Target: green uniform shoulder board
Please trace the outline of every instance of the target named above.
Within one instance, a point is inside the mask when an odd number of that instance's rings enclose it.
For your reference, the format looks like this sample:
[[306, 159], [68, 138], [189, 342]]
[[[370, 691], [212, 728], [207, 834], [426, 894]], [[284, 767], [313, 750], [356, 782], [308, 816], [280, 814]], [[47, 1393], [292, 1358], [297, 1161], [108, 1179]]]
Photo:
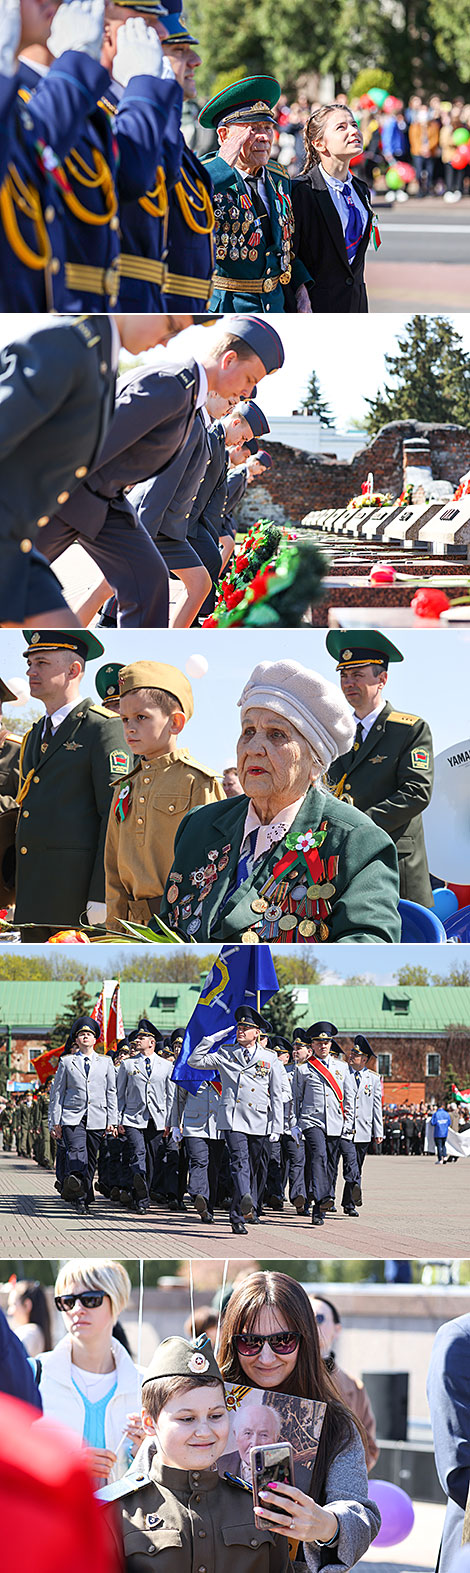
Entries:
[[102, 1488], [95, 1493], [97, 1499], [105, 1502], [109, 1502], [119, 1500], [134, 1493], [140, 1489], [153, 1483], [150, 1474], [141, 1472], [137, 1474], [130, 1471], [123, 1478], [108, 1485]]
[[420, 718], [417, 716], [394, 711], [391, 711], [386, 718], [387, 722], [397, 722], [408, 725], [414, 725]]
[[267, 166], [268, 170], [277, 174], [289, 183], [290, 181], [290, 177], [279, 162], [274, 158], [269, 160]]
[[112, 713], [103, 706], [93, 703], [88, 708], [88, 713], [95, 713], [105, 717], [107, 720], [112, 719]]

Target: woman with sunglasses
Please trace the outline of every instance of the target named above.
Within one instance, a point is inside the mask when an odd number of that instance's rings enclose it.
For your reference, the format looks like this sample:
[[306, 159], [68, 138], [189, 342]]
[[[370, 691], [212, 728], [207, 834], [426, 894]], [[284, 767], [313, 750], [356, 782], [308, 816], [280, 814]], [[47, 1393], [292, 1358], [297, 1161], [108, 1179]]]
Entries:
[[[225, 1381], [247, 1381], [251, 1387], [282, 1392], [312, 1400], [326, 1401], [327, 1406], [312, 1477], [310, 1494], [277, 1481], [275, 1489], [261, 1493], [263, 1508], [257, 1511], [257, 1523], [299, 1542], [298, 1561], [306, 1563], [310, 1573], [350, 1570], [358, 1563], [381, 1528], [378, 1507], [368, 1497], [368, 1481], [361, 1429], [348, 1409], [340, 1402], [322, 1362], [316, 1323], [310, 1302], [302, 1286], [282, 1272], [257, 1272], [247, 1277], [234, 1291], [225, 1309], [218, 1362]], [[285, 1515], [285, 1527], [281, 1527], [280, 1509]]]
[[119, 1262], [106, 1259], [82, 1259], [67, 1261], [60, 1269], [55, 1286], [55, 1305], [64, 1318], [65, 1335], [51, 1352], [34, 1362], [45, 1417], [60, 1423], [80, 1436], [87, 1447], [91, 1471], [98, 1485], [116, 1479], [123, 1469], [116, 1466], [118, 1451], [125, 1450], [124, 1470], [143, 1439], [140, 1423], [141, 1395], [141, 1377], [130, 1356], [113, 1334], [113, 1326], [129, 1301], [131, 1285], [127, 1272]]

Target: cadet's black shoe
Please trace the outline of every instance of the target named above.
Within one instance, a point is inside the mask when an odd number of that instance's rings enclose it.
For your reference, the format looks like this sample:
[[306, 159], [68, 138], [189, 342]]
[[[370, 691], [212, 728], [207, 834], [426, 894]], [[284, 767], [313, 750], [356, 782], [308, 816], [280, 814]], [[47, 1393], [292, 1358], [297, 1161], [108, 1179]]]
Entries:
[[327, 1196], [322, 1198], [319, 1204], [323, 1213], [327, 1212], [331, 1212], [335, 1210], [335, 1205], [334, 1200], [331, 1196]]
[[358, 1206], [362, 1206], [362, 1192], [360, 1183], [356, 1183], [352, 1186], [351, 1191], [352, 1201]]
[[62, 1192], [63, 1199], [71, 1202], [76, 1201], [83, 1191], [82, 1181], [78, 1176], [71, 1174], [64, 1181]]
[[213, 1223], [214, 1221], [214, 1216], [213, 1212], [208, 1212], [206, 1220], [206, 1222]]
[[206, 1199], [199, 1192], [194, 1199], [194, 1205], [196, 1210], [200, 1217], [201, 1221], [206, 1222], [210, 1220], [210, 1214]]
[[61, 1192], [62, 1194], [62, 1183], [56, 1179], [54, 1182], [54, 1188], [56, 1188], [60, 1194]]
[[78, 1215], [86, 1215], [88, 1209], [84, 1199], [78, 1199], [75, 1203], [75, 1209]]
[[119, 1194], [119, 1200], [121, 1205], [129, 1207], [133, 1205], [134, 1199], [132, 1193], [124, 1189], [122, 1189]]
[[352, 1204], [344, 1208], [343, 1210], [346, 1216], [355, 1217], [360, 1216], [357, 1210]]
[[306, 1202], [306, 1198], [302, 1195], [299, 1194], [292, 1198], [291, 1199], [291, 1203], [294, 1207], [298, 1215], [304, 1215], [307, 1206]]
[[333, 1202], [331, 1206], [329, 1209], [330, 1213], [333, 1214], [337, 1214], [337, 1208], [336, 1206]]
[[147, 1197], [147, 1185], [146, 1180], [142, 1174], [136, 1171], [133, 1176], [133, 1187], [135, 1195], [139, 1201]]
[[280, 1197], [272, 1195], [267, 1201], [267, 1206], [273, 1210], [278, 1212], [282, 1211], [284, 1205], [283, 1201]]
[[143, 1199], [139, 1199], [135, 1204], [135, 1208], [138, 1213], [146, 1213], [148, 1210], [148, 1203]]
[[312, 1214], [311, 1221], [313, 1225], [321, 1226], [324, 1225], [324, 1216], [319, 1204], [315, 1203], [312, 1209]]
[[245, 1219], [249, 1219], [251, 1214], [253, 1214], [255, 1210], [255, 1206], [252, 1198], [249, 1194], [245, 1194], [241, 1199], [240, 1205], [240, 1209]]
[[249, 1233], [244, 1223], [240, 1222], [235, 1222], [231, 1224], [232, 1232], [238, 1235], [245, 1235]]
[[171, 1212], [181, 1211], [180, 1205], [176, 1197], [169, 1199], [167, 1204], [168, 1208]]
[[247, 1223], [251, 1225], [258, 1225], [260, 1222], [260, 1218], [256, 1212], [253, 1212], [253, 1215], [247, 1217]]
[[121, 1197], [121, 1193], [118, 1186], [113, 1186], [110, 1193], [110, 1199], [114, 1202], [119, 1202]]

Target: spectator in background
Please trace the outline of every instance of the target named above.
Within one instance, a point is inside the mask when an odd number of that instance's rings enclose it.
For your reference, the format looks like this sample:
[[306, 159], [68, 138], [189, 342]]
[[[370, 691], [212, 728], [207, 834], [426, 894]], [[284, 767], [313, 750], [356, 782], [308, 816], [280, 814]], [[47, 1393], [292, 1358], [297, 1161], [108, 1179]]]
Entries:
[[222, 783], [226, 798], [231, 798], [242, 794], [243, 790], [238, 777], [236, 764], [228, 765], [224, 768]]
[[465, 1314], [444, 1324], [437, 1333], [433, 1348], [428, 1375], [427, 1391], [434, 1441], [436, 1467], [440, 1482], [448, 1500], [438, 1562], [439, 1573], [453, 1573], [454, 1562], [461, 1544], [464, 1518], [470, 1483], [470, 1314]]
[[440, 1107], [432, 1113], [430, 1121], [433, 1132], [437, 1156], [435, 1162], [440, 1163], [446, 1160], [447, 1154], [446, 1141], [451, 1120], [450, 1115], [446, 1109]]
[[9, 1292], [7, 1314], [11, 1327], [23, 1345], [27, 1356], [38, 1356], [52, 1349], [51, 1327], [49, 1309], [45, 1292], [39, 1282], [20, 1281], [12, 1285]]
[[331, 1380], [341, 1400], [357, 1417], [361, 1423], [365, 1434], [365, 1445], [366, 1461], [368, 1473], [374, 1468], [379, 1456], [379, 1450], [376, 1439], [376, 1425], [374, 1413], [365, 1387], [361, 1380], [354, 1377], [338, 1366], [336, 1359], [336, 1346], [342, 1330], [339, 1313], [333, 1303], [321, 1295], [309, 1295], [316, 1322], [322, 1358]]
[[193, 1333], [193, 1320], [191, 1316], [187, 1318], [184, 1324], [184, 1334], [187, 1339], [191, 1340], [193, 1336], [197, 1339], [201, 1334], [206, 1333], [214, 1349], [219, 1321], [219, 1313], [208, 1306], [203, 1306], [194, 1312], [194, 1336]]
[[456, 145], [453, 140], [455, 132], [461, 129], [466, 129], [462, 115], [463, 107], [461, 99], [452, 104], [450, 111], [444, 112], [441, 119], [439, 140], [440, 144], [440, 155], [444, 171], [446, 186], [444, 200], [449, 203], [456, 203], [462, 199], [465, 169], [454, 169], [452, 159], [456, 152]]
[[424, 104], [417, 94], [410, 101], [410, 116], [408, 124], [409, 143], [411, 158], [419, 184], [419, 195], [423, 197], [430, 193], [433, 185], [435, 160], [439, 154], [440, 120], [434, 117], [434, 112]]

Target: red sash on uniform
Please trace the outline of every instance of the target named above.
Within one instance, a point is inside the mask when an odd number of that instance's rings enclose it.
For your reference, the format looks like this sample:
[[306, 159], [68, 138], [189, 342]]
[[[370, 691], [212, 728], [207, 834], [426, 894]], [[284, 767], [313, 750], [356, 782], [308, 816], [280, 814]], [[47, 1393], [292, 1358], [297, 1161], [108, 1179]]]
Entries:
[[337, 1098], [343, 1115], [344, 1115], [343, 1100], [343, 1094], [340, 1086], [335, 1079], [333, 1075], [324, 1062], [320, 1061], [313, 1057], [311, 1057], [308, 1062], [317, 1072], [323, 1079], [334, 1093]]

